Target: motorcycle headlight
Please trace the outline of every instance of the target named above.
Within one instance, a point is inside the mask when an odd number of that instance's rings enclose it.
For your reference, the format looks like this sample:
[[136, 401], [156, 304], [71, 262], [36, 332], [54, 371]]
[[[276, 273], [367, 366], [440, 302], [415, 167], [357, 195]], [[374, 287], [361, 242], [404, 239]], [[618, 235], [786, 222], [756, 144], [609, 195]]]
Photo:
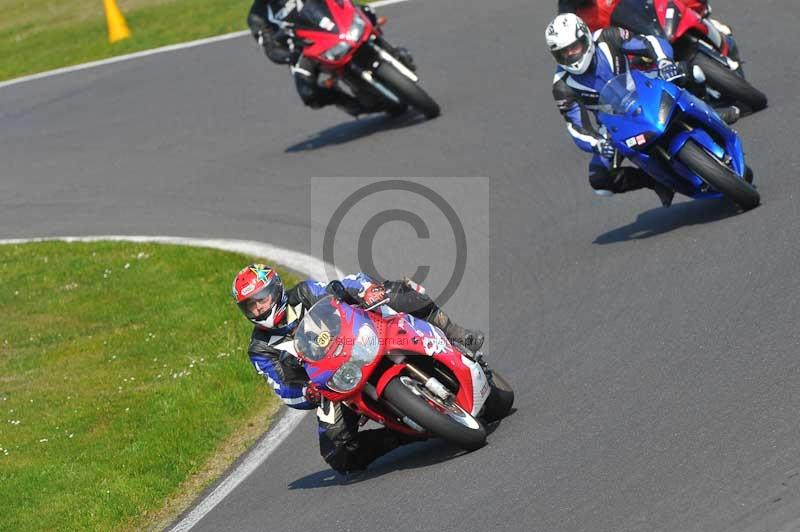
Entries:
[[350, 27], [346, 34], [346, 38], [352, 42], [356, 42], [360, 40], [363, 35], [365, 28], [365, 23], [362, 17], [357, 14], [354, 17]]
[[349, 52], [352, 47], [347, 41], [341, 41], [329, 49], [323, 54], [325, 58], [331, 61], [336, 61], [340, 59]]
[[674, 98], [667, 92], [663, 92], [661, 97], [658, 116], [658, 120], [661, 125], [665, 124], [669, 118], [673, 108], [674, 108], [675, 102]]
[[348, 361], [337, 370], [328, 382], [328, 386], [335, 391], [342, 393], [348, 392], [356, 387], [360, 381], [362, 376], [362, 372], [359, 364], [352, 361]]
[[379, 340], [373, 329], [364, 323], [361, 327], [352, 350], [351, 361], [359, 363], [362, 365], [370, 364], [374, 360], [378, 353], [379, 349]]

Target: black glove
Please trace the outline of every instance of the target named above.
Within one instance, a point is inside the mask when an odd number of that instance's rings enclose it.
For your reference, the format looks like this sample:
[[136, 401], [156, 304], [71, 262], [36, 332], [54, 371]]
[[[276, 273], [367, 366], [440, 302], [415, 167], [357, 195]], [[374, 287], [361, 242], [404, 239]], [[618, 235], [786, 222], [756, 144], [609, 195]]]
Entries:
[[299, 57], [300, 53], [298, 50], [294, 49], [286, 42], [282, 42], [274, 38], [273, 34], [267, 31], [262, 30], [258, 35], [257, 40], [264, 50], [265, 54], [273, 63], [280, 64], [294, 64]]
[[366, 5], [358, 6], [364, 14], [374, 26], [378, 26], [378, 19], [376, 14], [370, 6]]
[[596, 144], [595, 149], [596, 153], [602, 157], [608, 160], [612, 160], [615, 154], [616, 150], [613, 144], [610, 140], [606, 139], [602, 139]]
[[303, 368], [304, 366], [303, 362], [297, 357], [283, 350], [278, 357], [280, 364], [284, 366], [296, 368]]
[[685, 75], [679, 65], [673, 61], [668, 59], [661, 59], [658, 64], [659, 76], [662, 80], [670, 82], [675, 82], [680, 79], [682, 79]]
[[334, 297], [339, 300], [345, 302], [349, 302], [350, 298], [343, 284], [339, 280], [334, 280], [329, 283], [326, 287], [326, 292]]

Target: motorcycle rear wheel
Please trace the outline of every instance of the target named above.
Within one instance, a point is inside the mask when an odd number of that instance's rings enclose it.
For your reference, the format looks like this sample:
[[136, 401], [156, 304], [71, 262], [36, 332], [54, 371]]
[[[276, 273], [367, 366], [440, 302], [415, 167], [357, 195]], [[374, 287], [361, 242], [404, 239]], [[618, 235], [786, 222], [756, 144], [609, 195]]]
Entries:
[[720, 161], [690, 139], [684, 145], [678, 153], [677, 158], [716, 190], [746, 210], [754, 208], [760, 204], [760, 196], [754, 187], [738, 176]]
[[440, 106], [417, 84], [404, 75], [388, 62], [383, 62], [375, 72], [375, 76], [392, 92], [396, 95], [405, 103], [406, 103], [429, 119], [439, 116], [441, 112]]
[[471, 451], [483, 447], [486, 443], [486, 431], [482, 424], [469, 413], [453, 402], [447, 403], [426, 389], [422, 383], [410, 377], [402, 376], [393, 378], [387, 385], [383, 394], [384, 398], [396, 408], [415, 422], [437, 436], [441, 437], [453, 445]]
[[747, 106], [753, 111], [763, 110], [767, 105], [767, 99], [766, 95], [754, 87], [745, 79], [713, 59], [699, 52], [693, 60], [693, 64], [699, 66], [705, 74], [708, 85], [722, 93], [723, 97], [728, 97]]

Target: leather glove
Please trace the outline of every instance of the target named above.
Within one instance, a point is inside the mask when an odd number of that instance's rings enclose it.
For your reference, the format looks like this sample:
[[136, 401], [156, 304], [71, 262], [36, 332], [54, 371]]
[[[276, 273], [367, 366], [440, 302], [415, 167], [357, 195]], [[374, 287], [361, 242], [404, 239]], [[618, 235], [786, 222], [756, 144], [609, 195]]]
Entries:
[[664, 81], [673, 82], [684, 77], [685, 75], [679, 65], [673, 61], [668, 59], [661, 59], [658, 64], [659, 77]]
[[273, 35], [266, 31], [260, 31], [258, 35], [258, 42], [264, 50], [265, 54], [273, 63], [280, 64], [294, 64], [300, 56], [299, 51], [290, 47], [286, 44], [275, 39]]
[[312, 404], [317, 406], [321, 403], [322, 397], [320, 391], [317, 387], [313, 382], [309, 381], [304, 388], [304, 397], [306, 401]]
[[363, 301], [365, 307], [370, 307], [377, 303], [387, 298], [386, 291], [383, 285], [373, 283], [359, 294]]
[[616, 152], [616, 149], [611, 141], [607, 139], [601, 139], [597, 144], [595, 148], [596, 153], [602, 157], [608, 160], [612, 160]]
[[349, 296], [343, 284], [339, 280], [335, 280], [328, 283], [326, 287], [326, 292], [330, 294], [337, 299], [344, 302], [349, 302]]
[[278, 357], [279, 363], [284, 366], [296, 368], [300, 368], [304, 367], [303, 362], [297, 357], [292, 354], [282, 350]]

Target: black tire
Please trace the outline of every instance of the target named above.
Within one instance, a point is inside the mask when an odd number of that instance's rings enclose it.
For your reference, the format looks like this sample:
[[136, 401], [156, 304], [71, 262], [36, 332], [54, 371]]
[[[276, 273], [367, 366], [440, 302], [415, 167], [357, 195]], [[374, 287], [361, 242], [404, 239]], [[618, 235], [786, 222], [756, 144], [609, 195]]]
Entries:
[[767, 99], [766, 95], [754, 87], [742, 77], [715, 60], [699, 52], [693, 60], [693, 64], [701, 67], [706, 77], [706, 81], [708, 85], [722, 93], [723, 97], [730, 98], [749, 107], [753, 111], [763, 110], [767, 105]]
[[394, 66], [387, 62], [383, 62], [374, 73], [378, 80], [403, 101], [429, 119], [439, 116], [441, 111], [439, 105], [417, 84], [397, 70]]
[[686, 142], [678, 153], [677, 158], [716, 190], [746, 210], [756, 207], [760, 202], [760, 196], [753, 186], [749, 184], [739, 177], [729, 168], [720, 161], [694, 142], [690, 140]]
[[484, 405], [482, 416], [486, 421], [493, 421], [501, 419], [509, 414], [514, 402], [514, 391], [505, 379], [496, 371], [492, 369], [492, 381], [491, 392]]
[[470, 426], [461, 423], [435, 406], [433, 401], [414, 391], [425, 390], [423, 385], [409, 377], [400, 376], [391, 380], [384, 390], [383, 397], [396, 408], [418, 424], [437, 436], [441, 437], [453, 445], [466, 450], [474, 450], [486, 445], [486, 431], [482, 424], [469, 414], [461, 410], [468, 417]]

